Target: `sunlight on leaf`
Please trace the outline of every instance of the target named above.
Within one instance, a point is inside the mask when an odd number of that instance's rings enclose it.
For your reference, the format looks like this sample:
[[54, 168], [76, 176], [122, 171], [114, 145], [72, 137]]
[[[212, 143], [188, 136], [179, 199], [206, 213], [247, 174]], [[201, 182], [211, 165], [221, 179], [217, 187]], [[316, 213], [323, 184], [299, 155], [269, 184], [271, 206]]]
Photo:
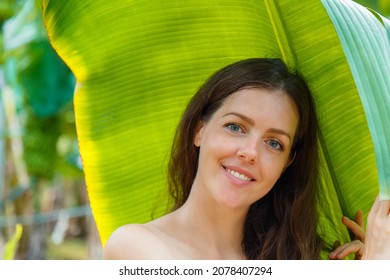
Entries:
[[[388, 101], [384, 100], [383, 109], [370, 120], [366, 118], [367, 107], [361, 99], [359, 85], [369, 83], [360, 75], [356, 76], [354, 67], [360, 71], [361, 64], [354, 66], [348, 57], [347, 48], [355, 49], [354, 41], [342, 42], [336, 22], [349, 32], [358, 34], [363, 27], [369, 34], [372, 28], [380, 28], [378, 22], [364, 20], [357, 26], [347, 23], [340, 11], [339, 1], [325, 2], [336, 12], [332, 20], [321, 1], [302, 0], [224, 1], [125, 1], [112, 5], [103, 0], [75, 1], [43, 0], [43, 16], [52, 45], [76, 76], [75, 112], [81, 153], [91, 205], [103, 244], [115, 228], [127, 223], [142, 223], [150, 220], [154, 208], [159, 216], [166, 210], [165, 168], [173, 132], [186, 103], [205, 79], [218, 69], [232, 62], [249, 57], [284, 57], [288, 64], [297, 68], [307, 80], [315, 98], [321, 126], [321, 136], [322, 180], [326, 186], [322, 191], [323, 198], [331, 207], [321, 210], [322, 223], [319, 230], [329, 242], [336, 239], [349, 240], [349, 235], [340, 220], [343, 214], [352, 218], [357, 210], [362, 209], [367, 214], [378, 192], [378, 174], [382, 181], [381, 160], [377, 162], [376, 157], [386, 156], [384, 147], [376, 141], [372, 125], [389, 131], [381, 112], [390, 106]], [[373, 41], [364, 41], [371, 46], [358, 52], [363, 56], [381, 51], [384, 46]], [[357, 14], [365, 19], [369, 16], [355, 3], [351, 3], [346, 15]], [[370, 71], [381, 72], [389, 78], [389, 67], [372, 63]], [[381, 82], [371, 75], [372, 88]], [[383, 87], [378, 87], [378, 95], [389, 93]]]

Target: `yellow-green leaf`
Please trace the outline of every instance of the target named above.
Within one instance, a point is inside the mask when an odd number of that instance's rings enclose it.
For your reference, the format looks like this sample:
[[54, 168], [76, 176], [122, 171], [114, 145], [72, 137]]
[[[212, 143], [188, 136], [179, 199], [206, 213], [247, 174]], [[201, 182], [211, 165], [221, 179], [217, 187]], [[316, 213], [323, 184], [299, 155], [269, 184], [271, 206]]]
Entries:
[[[386, 147], [374, 140], [379, 137], [371, 125], [389, 130], [389, 124], [383, 119], [382, 112], [390, 107], [388, 98], [381, 99], [384, 110], [367, 118], [367, 102], [361, 99], [360, 83], [380, 83], [373, 74], [368, 82], [363, 76], [368, 70], [362, 70], [355, 60], [350, 60], [345, 48], [361, 48], [353, 40], [340, 38], [340, 29], [348, 33], [359, 34], [362, 25], [367, 33], [373, 32], [372, 26], [382, 31], [378, 19], [364, 12], [360, 6], [352, 2], [348, 3], [347, 15], [357, 15], [365, 19], [358, 27], [348, 23], [340, 12], [342, 8], [341, 0], [328, 1], [312, 0], [234, 0], [230, 1], [188, 0], [147, 1], [127, 0], [108, 2], [104, 0], [43, 0], [43, 17], [52, 45], [76, 75], [75, 112], [79, 141], [91, 206], [103, 244], [114, 229], [123, 224], [149, 221], [153, 210], [159, 215], [165, 212], [166, 202], [165, 167], [174, 130], [185, 104], [205, 79], [216, 70], [232, 62], [249, 57], [282, 57], [289, 65], [297, 68], [305, 77], [315, 97], [321, 126], [322, 179], [326, 187], [321, 190], [323, 199], [331, 206], [327, 209], [321, 209], [321, 222], [319, 230], [330, 243], [336, 239], [349, 240], [348, 233], [340, 221], [342, 214], [352, 217], [359, 208], [367, 214], [378, 191], [379, 179], [383, 177], [383, 171], [377, 158], [390, 156], [384, 154]], [[389, 49], [381, 42], [363, 40], [371, 46], [358, 51], [363, 56]], [[390, 77], [388, 64], [374, 61], [369, 65], [384, 77]], [[377, 96], [389, 96], [384, 87], [379, 86]], [[330, 16], [330, 9], [335, 12], [334, 18]], [[384, 141], [390, 142], [388, 133]], [[355, 75], [355, 67], [361, 75]]]

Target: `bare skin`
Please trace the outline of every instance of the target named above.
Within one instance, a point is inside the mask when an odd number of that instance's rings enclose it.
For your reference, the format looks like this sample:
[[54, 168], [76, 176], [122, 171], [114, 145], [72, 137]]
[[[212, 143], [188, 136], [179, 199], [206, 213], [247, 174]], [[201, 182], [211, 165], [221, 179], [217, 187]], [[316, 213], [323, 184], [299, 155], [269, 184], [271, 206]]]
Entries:
[[368, 217], [367, 228], [367, 232], [365, 241], [365, 248], [364, 253], [362, 259], [375, 259], [390, 260], [390, 200], [385, 200], [381, 201], [378, 196], [370, 212]]
[[174, 212], [144, 225], [128, 225], [124, 226], [115, 232], [108, 242], [104, 251], [104, 258], [107, 259], [246, 259], [241, 248], [242, 232], [238, 231], [235, 224], [242, 224], [243, 217], [234, 214], [227, 220], [219, 215], [212, 217], [208, 217], [206, 208], [199, 208], [197, 212], [192, 211], [191, 204], [193, 202], [188, 201], [185, 206]]
[[335, 249], [329, 256], [330, 259], [344, 259], [350, 254], [355, 254], [355, 259], [377, 259], [390, 260], [390, 200], [385, 200], [381, 201], [378, 196], [371, 209], [367, 221], [367, 234], [364, 230], [363, 219], [363, 215], [362, 211], [358, 211], [355, 217], [355, 221], [353, 221], [344, 216], [341, 221], [355, 234], [355, 240], [340, 246], [341, 243], [335, 244]]
[[104, 259], [233, 259], [238, 260], [246, 258], [241, 245], [243, 238], [243, 227], [248, 210], [251, 204], [260, 199], [271, 189], [286, 167], [291, 163], [290, 152], [298, 122], [295, 106], [286, 94], [279, 92], [269, 92], [263, 89], [245, 89], [229, 96], [207, 123], [200, 123], [193, 143], [200, 149], [198, 170], [188, 199], [180, 209], [158, 219], [143, 225], [136, 224], [126, 225], [115, 231], [108, 241], [104, 249]]
[[342, 221], [345, 226], [354, 234], [355, 238], [351, 242], [341, 245], [339, 241], [336, 241], [334, 245], [335, 250], [329, 254], [329, 258], [334, 260], [337, 259], [344, 259], [351, 254], [355, 254], [355, 259], [361, 259], [363, 255], [364, 251], [364, 244], [366, 235], [364, 230], [363, 217], [363, 212], [360, 210], [356, 213], [354, 221], [345, 216], [342, 217]]
[[[182, 207], [174, 212], [146, 224], [132, 224], [123, 226], [115, 231], [104, 246], [104, 259], [246, 259], [241, 244], [243, 237], [243, 227], [246, 215], [251, 204], [260, 199], [270, 190], [286, 167], [291, 163], [290, 152], [298, 121], [294, 105], [287, 96], [279, 92], [270, 93], [260, 89], [246, 89], [229, 96], [221, 107], [207, 123], [200, 123], [193, 143], [200, 149], [198, 170], [188, 199]], [[362, 213], [358, 212], [354, 222], [343, 216], [342, 222], [355, 234], [356, 239], [339, 247], [330, 255], [330, 259], [342, 259], [354, 252], [358, 258], [369, 259], [390, 259], [390, 236], [390, 202], [376, 200], [370, 213], [367, 226], [367, 235], [364, 235]]]

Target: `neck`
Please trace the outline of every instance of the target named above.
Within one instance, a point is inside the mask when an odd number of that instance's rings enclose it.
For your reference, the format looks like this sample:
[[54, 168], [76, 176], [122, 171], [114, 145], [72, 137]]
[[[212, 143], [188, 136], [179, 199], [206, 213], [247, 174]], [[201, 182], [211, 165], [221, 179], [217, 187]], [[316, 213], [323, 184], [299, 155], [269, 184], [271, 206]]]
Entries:
[[243, 258], [242, 246], [242, 242], [244, 234], [244, 224], [248, 209], [236, 209], [228, 208], [218, 204], [202, 192], [198, 191], [194, 188], [185, 204], [179, 209], [172, 214], [176, 215], [178, 221], [189, 235], [189, 242], [191, 242], [202, 251], [206, 250], [215, 258]]

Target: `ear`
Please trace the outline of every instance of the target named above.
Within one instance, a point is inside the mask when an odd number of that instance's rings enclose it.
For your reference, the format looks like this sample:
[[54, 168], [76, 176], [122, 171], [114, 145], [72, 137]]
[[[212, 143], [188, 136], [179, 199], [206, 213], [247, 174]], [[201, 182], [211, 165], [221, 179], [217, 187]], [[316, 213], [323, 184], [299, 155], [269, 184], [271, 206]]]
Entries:
[[194, 144], [196, 147], [200, 147], [201, 140], [203, 132], [204, 126], [204, 122], [200, 121], [199, 121], [196, 127], [196, 133], [194, 139]]

